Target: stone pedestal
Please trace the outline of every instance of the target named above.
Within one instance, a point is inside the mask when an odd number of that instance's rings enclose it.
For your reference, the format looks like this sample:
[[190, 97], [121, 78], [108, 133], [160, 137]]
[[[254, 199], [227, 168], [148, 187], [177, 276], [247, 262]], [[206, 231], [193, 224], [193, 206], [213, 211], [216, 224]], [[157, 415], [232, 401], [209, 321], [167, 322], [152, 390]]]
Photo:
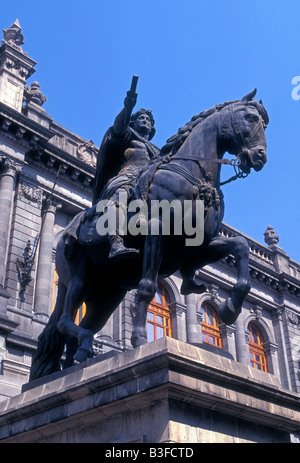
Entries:
[[0, 402], [0, 442], [63, 443], [172, 443], [239, 443], [250, 442], [277, 443], [290, 441], [290, 434], [298, 435], [300, 428], [300, 418], [299, 395], [282, 388], [276, 377], [197, 347], [169, 338], [164, 338], [124, 353], [109, 353], [32, 383], [23, 387], [23, 393], [13, 398]]

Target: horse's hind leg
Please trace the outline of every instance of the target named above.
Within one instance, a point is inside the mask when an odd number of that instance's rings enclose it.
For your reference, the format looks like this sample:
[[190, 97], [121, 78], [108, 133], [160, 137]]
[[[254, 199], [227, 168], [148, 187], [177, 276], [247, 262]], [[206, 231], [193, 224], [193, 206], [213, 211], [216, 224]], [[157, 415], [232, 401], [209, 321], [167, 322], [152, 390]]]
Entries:
[[[135, 301], [136, 314], [131, 341], [133, 347], [137, 347], [143, 344], [147, 343], [147, 338], [146, 323], [148, 307], [149, 304], [153, 298], [157, 289], [158, 273], [162, 259], [163, 249], [162, 235], [151, 235], [150, 231], [152, 226], [161, 231], [161, 222], [157, 219], [152, 219], [149, 223], [149, 232], [146, 237], [144, 249], [143, 269], [142, 276], [138, 286]], [[154, 221], [158, 221], [155, 227]]]
[[89, 330], [84, 329], [74, 323], [75, 317], [77, 311], [84, 301], [88, 288], [86, 278], [82, 278], [82, 270], [79, 274], [73, 276], [68, 285], [65, 301], [63, 313], [57, 325], [57, 328], [60, 333], [76, 338], [79, 346], [75, 355], [74, 360], [81, 362], [85, 360], [85, 359], [94, 355], [92, 344], [93, 340], [93, 333]]
[[[86, 314], [80, 323], [80, 327], [85, 330], [87, 330], [95, 334], [103, 328], [111, 315], [122, 301], [126, 294], [126, 291], [118, 288], [113, 288], [109, 290], [106, 288], [99, 288], [97, 285], [97, 288], [90, 292], [85, 302], [86, 304]], [[68, 340], [67, 346], [66, 357], [64, 368], [67, 368], [73, 364], [73, 359], [78, 348], [78, 342], [76, 338], [73, 337]]]

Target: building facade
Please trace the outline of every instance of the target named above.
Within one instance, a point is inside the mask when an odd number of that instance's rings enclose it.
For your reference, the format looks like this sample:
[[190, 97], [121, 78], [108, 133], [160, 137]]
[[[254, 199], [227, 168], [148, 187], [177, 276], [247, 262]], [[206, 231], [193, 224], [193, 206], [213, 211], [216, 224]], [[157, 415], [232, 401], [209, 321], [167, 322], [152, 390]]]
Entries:
[[[55, 269], [55, 254], [56, 244], [63, 230], [76, 214], [91, 205], [94, 175], [98, 149], [91, 140], [86, 140], [56, 123], [43, 107], [46, 101], [39, 84], [36, 80], [29, 86], [26, 81], [34, 74], [36, 62], [23, 51], [23, 37], [20, 25], [17, 19], [10, 28], [4, 30], [0, 50], [0, 317], [0, 399], [18, 395], [28, 379], [32, 355], [37, 345], [37, 339], [48, 320], [55, 303], [57, 277]], [[184, 296], [180, 294], [181, 278], [176, 274], [162, 281], [148, 311], [148, 342], [166, 336], [193, 344], [204, 343], [229, 353], [236, 361], [275, 375], [285, 389], [300, 393], [300, 265], [291, 259], [278, 244], [279, 238], [270, 225], [264, 233], [265, 246], [223, 223], [220, 232], [225, 236], [244, 236], [249, 242], [251, 289], [244, 303], [242, 312], [235, 324], [228, 326], [221, 323], [218, 316], [218, 306], [228, 297], [237, 277], [235, 259], [231, 256], [216, 264], [207, 266], [197, 272], [197, 280], [208, 288], [203, 294]], [[95, 352], [99, 355], [110, 350], [124, 351], [132, 348], [130, 341], [134, 316], [134, 291], [130, 291], [113, 314], [104, 329], [95, 336]], [[84, 305], [77, 315], [77, 323], [84, 315]]]

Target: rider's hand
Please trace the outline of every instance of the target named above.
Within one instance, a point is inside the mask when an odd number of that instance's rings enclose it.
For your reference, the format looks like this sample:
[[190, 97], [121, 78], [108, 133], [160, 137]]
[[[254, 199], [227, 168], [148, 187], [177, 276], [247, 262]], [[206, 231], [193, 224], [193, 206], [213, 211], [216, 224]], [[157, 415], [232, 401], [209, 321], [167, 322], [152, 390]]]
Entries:
[[126, 97], [125, 98], [124, 102], [124, 106], [128, 112], [129, 110], [130, 114], [136, 104], [137, 100], [137, 95], [136, 93], [133, 95], [128, 92]]

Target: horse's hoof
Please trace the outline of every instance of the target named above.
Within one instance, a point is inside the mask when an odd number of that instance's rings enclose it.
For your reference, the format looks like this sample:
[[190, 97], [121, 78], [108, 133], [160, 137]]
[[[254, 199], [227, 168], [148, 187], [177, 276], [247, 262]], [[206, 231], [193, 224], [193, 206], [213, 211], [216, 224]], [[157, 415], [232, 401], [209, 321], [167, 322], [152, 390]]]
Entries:
[[84, 349], [86, 348], [79, 347], [76, 352], [73, 361], [74, 359], [74, 363], [77, 364], [81, 363], [87, 359], [95, 356], [95, 353], [89, 349]]
[[180, 291], [182, 295], [197, 294], [201, 294], [205, 292], [206, 291], [206, 287], [205, 285], [196, 283], [194, 280], [184, 280], [181, 286], [181, 287]]
[[131, 338], [131, 343], [134, 348], [140, 347], [141, 346], [148, 343], [147, 338], [146, 338], [142, 336], [132, 335]]
[[218, 310], [221, 319], [226, 325], [230, 325], [234, 323], [237, 319], [242, 309], [238, 310], [236, 309], [233, 304], [231, 298], [229, 298], [221, 304]]

